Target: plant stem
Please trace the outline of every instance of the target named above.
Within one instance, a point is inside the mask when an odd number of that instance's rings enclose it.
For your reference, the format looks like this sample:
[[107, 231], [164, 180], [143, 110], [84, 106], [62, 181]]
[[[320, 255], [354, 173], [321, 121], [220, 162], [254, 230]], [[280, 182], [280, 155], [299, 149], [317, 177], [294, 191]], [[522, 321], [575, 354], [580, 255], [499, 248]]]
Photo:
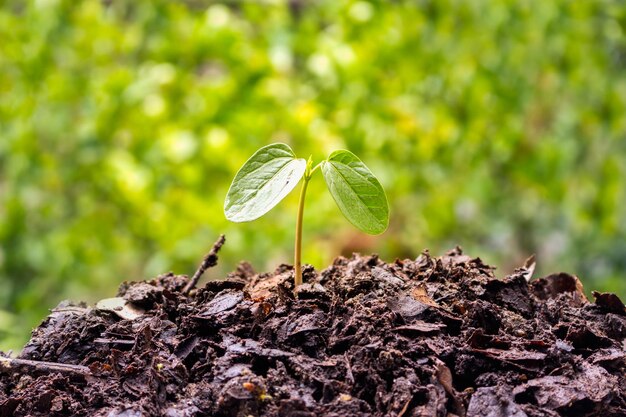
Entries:
[[295, 274], [294, 277], [295, 287], [296, 287], [302, 284], [302, 274], [301, 255], [302, 233], [302, 228], [304, 208], [305, 199], [308, 183], [310, 179], [310, 172], [306, 172], [304, 176], [300, 194], [297, 218], [295, 241], [294, 264], [294, 270]]

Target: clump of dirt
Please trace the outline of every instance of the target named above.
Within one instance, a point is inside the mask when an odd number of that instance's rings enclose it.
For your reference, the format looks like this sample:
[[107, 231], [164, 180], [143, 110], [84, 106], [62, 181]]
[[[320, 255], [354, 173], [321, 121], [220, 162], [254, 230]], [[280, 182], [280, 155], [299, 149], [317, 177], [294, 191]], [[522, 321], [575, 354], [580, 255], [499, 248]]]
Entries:
[[439, 258], [424, 253], [414, 260], [401, 260], [387, 264], [375, 256], [340, 257], [322, 273], [306, 266], [303, 285], [293, 292], [293, 267], [282, 265], [273, 274], [257, 274], [245, 263], [227, 277], [187, 293], [188, 277], [168, 274], [149, 281], [123, 283], [116, 298], [101, 301], [96, 307], [62, 302], [38, 328], [18, 358], [0, 358], [0, 416], [98, 416], [103, 417], [286, 416], [468, 416], [626, 416], [626, 314], [623, 303], [613, 294], [595, 294], [595, 302], [588, 301], [577, 278], [564, 272], [527, 282], [533, 268], [523, 268], [502, 279], [496, 278], [493, 268], [457, 249]]

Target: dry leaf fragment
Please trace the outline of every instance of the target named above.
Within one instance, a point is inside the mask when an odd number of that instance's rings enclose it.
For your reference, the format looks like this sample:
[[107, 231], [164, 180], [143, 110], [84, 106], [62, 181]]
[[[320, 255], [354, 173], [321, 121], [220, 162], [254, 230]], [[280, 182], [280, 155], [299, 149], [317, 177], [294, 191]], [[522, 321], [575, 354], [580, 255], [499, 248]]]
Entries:
[[523, 275], [528, 283], [531, 279], [536, 267], [536, 259], [535, 254], [533, 254], [525, 260], [523, 268], [526, 270]]
[[98, 310], [111, 312], [115, 314], [119, 317], [123, 319], [129, 320], [133, 320], [143, 315], [145, 312], [144, 310], [137, 307], [123, 298], [121, 297], [114, 297], [101, 300], [97, 302], [95, 308]]
[[431, 306], [438, 307], [438, 304], [429, 296], [428, 296], [426, 287], [422, 283], [411, 290], [411, 297], [420, 302]]
[[610, 312], [622, 315], [626, 315], [626, 308], [624, 304], [616, 294], [610, 293], [601, 293], [594, 290], [592, 293], [595, 299], [595, 304], [601, 307]]
[[560, 294], [569, 293], [571, 296], [571, 304], [576, 308], [588, 303], [588, 300], [584, 293], [584, 289], [578, 277], [567, 273], [561, 273], [552, 274], [545, 277], [534, 280], [531, 284], [532, 292], [540, 299], [545, 300], [555, 298]]

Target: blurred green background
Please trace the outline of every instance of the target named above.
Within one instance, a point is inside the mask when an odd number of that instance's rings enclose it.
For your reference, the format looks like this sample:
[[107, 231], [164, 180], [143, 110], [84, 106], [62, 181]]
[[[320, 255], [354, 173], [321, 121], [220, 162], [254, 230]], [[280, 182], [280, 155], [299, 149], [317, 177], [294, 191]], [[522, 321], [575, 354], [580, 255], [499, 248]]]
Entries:
[[113, 295], [120, 281], [144, 279], [166, 271], [191, 274], [220, 232], [228, 236], [218, 267], [208, 272], [210, 278], [220, 278], [245, 258], [259, 271], [272, 270], [281, 262], [291, 263], [297, 191], [261, 220], [244, 224], [228, 224], [223, 215], [223, 198], [237, 169], [259, 146], [278, 141], [289, 143], [299, 155], [319, 160], [335, 149], [346, 148], [360, 156], [385, 185], [391, 205], [391, 226], [385, 234], [373, 238], [360, 234], [342, 217], [319, 176], [311, 182], [305, 218], [304, 260], [321, 269], [339, 254], [378, 252], [388, 262], [397, 257], [415, 257], [426, 247], [437, 255], [459, 243], [469, 253], [497, 266], [499, 276], [509, 273], [533, 252], [539, 257], [536, 276], [562, 270], [578, 274], [587, 288], [626, 294], [626, 4], [620, 1], [376, 1], [314, 0], [226, 2], [200, 1], [0, 1], [0, 349], [19, 349], [38, 322], [62, 299], [93, 301]]

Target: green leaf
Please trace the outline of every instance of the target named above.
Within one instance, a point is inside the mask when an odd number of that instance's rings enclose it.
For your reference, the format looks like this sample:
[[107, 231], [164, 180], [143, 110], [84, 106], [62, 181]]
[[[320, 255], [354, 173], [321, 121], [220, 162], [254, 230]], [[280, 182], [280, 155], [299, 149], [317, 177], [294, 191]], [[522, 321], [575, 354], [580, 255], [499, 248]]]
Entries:
[[254, 220], [262, 216], [274, 207], [288, 194], [292, 191], [304, 174], [307, 162], [303, 159], [296, 159], [293, 151], [287, 144], [277, 143], [263, 147], [253, 154], [238, 171], [232, 183], [225, 199], [224, 210], [227, 219], [234, 222], [244, 222]]
[[344, 150], [340, 150], [332, 153], [322, 165], [322, 171], [327, 185], [337, 205], [346, 218], [356, 227], [369, 234], [380, 234], [386, 230], [389, 222], [389, 209], [386, 196], [382, 185], [362, 161], [351, 152]]

